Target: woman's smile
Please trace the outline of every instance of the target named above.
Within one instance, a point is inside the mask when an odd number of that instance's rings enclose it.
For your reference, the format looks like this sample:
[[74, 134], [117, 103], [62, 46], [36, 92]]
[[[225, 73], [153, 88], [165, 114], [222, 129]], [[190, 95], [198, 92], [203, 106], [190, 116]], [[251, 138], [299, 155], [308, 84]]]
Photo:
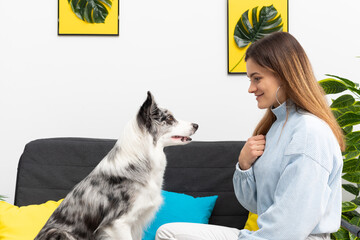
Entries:
[[254, 95], [256, 96], [256, 100], [259, 101], [259, 99], [262, 95], [263, 97], [263, 92], [262, 94]]

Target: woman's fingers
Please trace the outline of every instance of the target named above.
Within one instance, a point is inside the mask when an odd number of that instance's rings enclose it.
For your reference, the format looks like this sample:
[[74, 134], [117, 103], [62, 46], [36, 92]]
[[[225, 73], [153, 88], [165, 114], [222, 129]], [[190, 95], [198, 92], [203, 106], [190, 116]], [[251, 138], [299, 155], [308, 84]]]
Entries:
[[238, 161], [239, 161], [240, 166], [243, 170], [245, 168], [247, 169], [248, 168], [255, 162], [257, 158], [263, 154], [265, 147], [266, 142], [265, 137], [264, 135], [256, 135], [258, 136], [253, 136], [248, 139], [240, 153]]

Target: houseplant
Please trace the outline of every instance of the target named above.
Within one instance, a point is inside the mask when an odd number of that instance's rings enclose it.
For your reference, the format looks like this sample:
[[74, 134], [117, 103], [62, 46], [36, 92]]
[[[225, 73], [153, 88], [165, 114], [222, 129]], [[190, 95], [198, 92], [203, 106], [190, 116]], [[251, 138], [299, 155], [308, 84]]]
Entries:
[[[353, 195], [353, 200], [342, 203], [342, 219], [352, 224], [360, 227], [360, 215], [356, 210], [360, 204], [360, 157], [360, 131], [356, 129], [360, 126], [360, 89], [358, 84], [348, 79], [333, 75], [326, 75], [329, 77], [320, 81], [319, 82], [326, 94], [338, 94], [334, 100], [333, 98], [330, 106], [333, 113], [344, 133], [346, 142], [346, 148], [343, 154], [344, 165], [342, 178], [347, 181], [347, 182], [342, 185], [343, 189]], [[340, 230], [332, 235], [332, 239], [348, 239], [353, 240], [358, 238], [342, 227]]]

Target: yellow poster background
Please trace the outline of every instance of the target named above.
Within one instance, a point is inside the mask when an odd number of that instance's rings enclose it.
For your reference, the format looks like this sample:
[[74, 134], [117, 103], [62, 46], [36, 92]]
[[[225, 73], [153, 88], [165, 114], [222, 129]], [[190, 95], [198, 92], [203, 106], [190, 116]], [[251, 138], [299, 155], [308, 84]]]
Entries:
[[230, 72], [230, 71], [239, 61], [244, 55], [249, 45], [247, 47], [241, 48], [238, 47], [234, 39], [234, 31], [235, 27], [241, 16], [246, 10], [249, 10], [249, 19], [251, 23], [251, 9], [252, 9], [258, 6], [258, 12], [260, 11], [261, 7], [273, 5], [280, 15], [281, 14], [283, 25], [283, 31], [288, 33], [288, 0], [228, 0], [228, 73], [246, 73], [246, 66], [244, 58], [240, 63], [234, 70]]
[[72, 10], [70, 5], [67, 0], [58, 0], [58, 33], [60, 35], [119, 35], [118, 26], [119, 0], [112, 0], [112, 5], [111, 9], [107, 8], [109, 13], [105, 20], [105, 23], [88, 23], [78, 18]]

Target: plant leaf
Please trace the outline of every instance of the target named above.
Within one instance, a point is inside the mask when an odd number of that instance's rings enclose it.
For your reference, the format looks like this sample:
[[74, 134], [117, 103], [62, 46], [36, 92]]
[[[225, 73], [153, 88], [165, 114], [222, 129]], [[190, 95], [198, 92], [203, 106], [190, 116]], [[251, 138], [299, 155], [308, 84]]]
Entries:
[[357, 114], [352, 112], [348, 112], [344, 114], [337, 118], [337, 121], [341, 128], [342, 127], [351, 126], [355, 125], [360, 124], [360, 114]]
[[348, 107], [336, 109], [338, 111], [343, 114], [347, 112], [359, 113], [360, 115], [360, 106], [355, 104], [353, 105]]
[[259, 27], [259, 23], [257, 19], [257, 12], [258, 6], [252, 9], [252, 22], [254, 27], [257, 28]]
[[360, 163], [359, 159], [351, 159], [344, 161], [343, 172], [343, 173], [347, 173], [356, 172], [360, 171]]
[[83, 13], [84, 15], [84, 10], [87, 3], [87, 1], [85, 0], [69, 0], [69, 2], [73, 11], [76, 15], [76, 16], [82, 20], [84, 20]]
[[342, 115], [344, 113], [341, 112], [337, 109], [331, 109], [331, 110], [333, 114], [336, 119]]
[[355, 216], [359, 216], [360, 218], [360, 214], [355, 210], [354, 211], [346, 212], [342, 212], [342, 216], [347, 216], [348, 219], [350, 219], [354, 217]]
[[358, 84], [353, 82], [354, 81], [352, 81], [348, 79], [337, 76], [336, 75], [326, 74], [326, 76], [328, 76], [336, 78], [340, 80], [346, 84], [347, 86], [354, 87], [358, 87]]
[[355, 172], [353, 173], [346, 173], [346, 174], [342, 176], [342, 178], [350, 182], [355, 183], [360, 183], [360, 172]]
[[351, 150], [345, 150], [347, 151], [343, 153], [344, 157], [347, 159], [352, 159], [358, 157], [360, 155], [360, 151], [359, 151], [353, 147], [351, 148], [349, 149]]
[[108, 8], [107, 10], [106, 5], [110, 10], [112, 5], [112, 0], [68, 0], [68, 1], [71, 6], [72, 10], [76, 15], [77, 17], [86, 22], [91, 23], [104, 23], [106, 18], [108, 15]]
[[360, 204], [360, 198], [358, 197], [354, 199], [350, 202], [352, 202], [359, 206]]
[[346, 90], [347, 90], [347, 86], [342, 82], [341, 81], [330, 78], [328, 78], [326, 79], [320, 80], [319, 83], [324, 90], [326, 94], [333, 94], [342, 92]]
[[348, 94], [346, 94], [339, 97], [335, 100], [333, 102], [330, 107], [333, 108], [343, 108], [351, 106], [355, 103], [355, 100], [353, 96]]
[[354, 195], [357, 196], [359, 195], [359, 189], [355, 186], [351, 184], [343, 184], [342, 186], [345, 190]]
[[278, 12], [272, 4], [271, 6], [261, 7], [259, 14], [257, 10], [258, 6], [252, 9], [252, 24], [250, 23], [249, 18], [249, 10], [245, 11], [241, 16], [235, 27], [234, 32], [234, 39], [238, 47], [241, 48], [245, 47], [254, 42], [274, 32], [281, 31], [283, 27], [281, 15], [277, 16]]
[[346, 135], [352, 132], [353, 130], [353, 126], [348, 126], [344, 128], [343, 129], [345, 135]]
[[343, 228], [341, 228], [336, 232], [331, 234], [336, 238], [334, 239], [341, 240], [350, 240], [348, 231]]
[[360, 153], [360, 142], [350, 142], [352, 143], [348, 143], [348, 145], [346, 147], [346, 152], [351, 152], [358, 151], [356, 152]]
[[112, 7], [112, 0], [99, 0], [105, 4], [110, 8]]
[[356, 132], [352, 132], [346, 135], [346, 141], [348, 145], [352, 145], [358, 143], [359, 143], [360, 139], [360, 131], [354, 131]]
[[356, 88], [352, 87], [348, 87], [349, 90], [354, 93], [358, 95], [360, 95], [360, 90]]
[[346, 212], [353, 211], [357, 208], [357, 205], [352, 202], [342, 202], [342, 212]]
[[350, 219], [346, 216], [342, 214], [341, 217], [342, 218], [347, 221], [350, 222], [351, 219]]

